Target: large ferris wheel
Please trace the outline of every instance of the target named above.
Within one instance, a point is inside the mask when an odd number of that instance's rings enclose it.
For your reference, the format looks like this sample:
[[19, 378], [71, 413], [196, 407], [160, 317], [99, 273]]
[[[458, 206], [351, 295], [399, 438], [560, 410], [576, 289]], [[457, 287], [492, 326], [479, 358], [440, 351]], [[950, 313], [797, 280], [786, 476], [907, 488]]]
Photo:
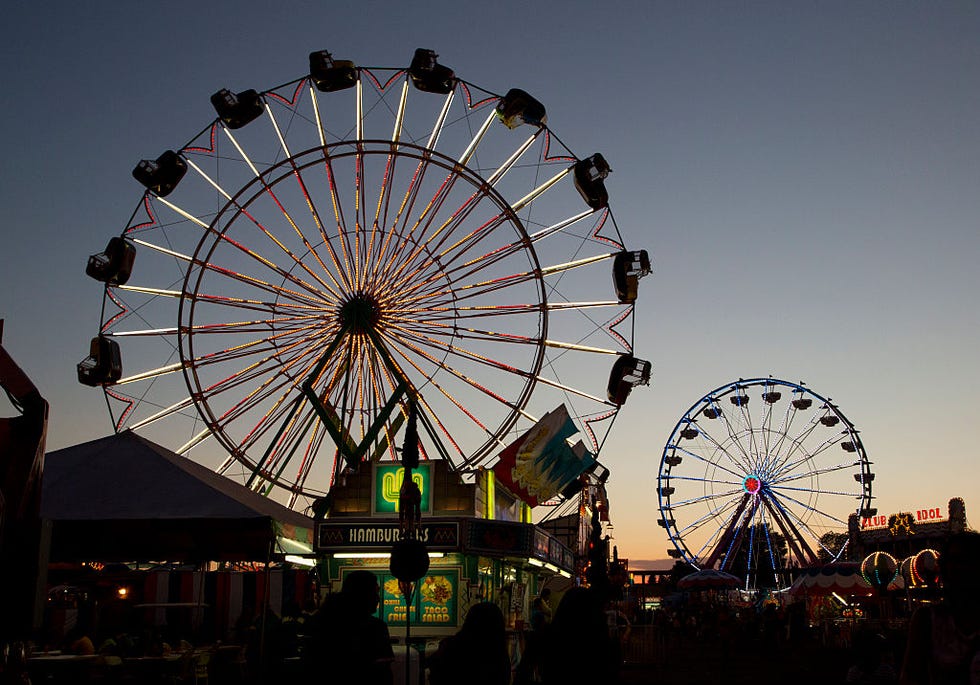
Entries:
[[693, 404], [677, 423], [664, 448], [657, 483], [661, 527], [665, 528], [672, 544], [667, 553], [700, 569], [719, 569], [737, 574], [747, 588], [789, 586], [793, 570], [839, 559], [846, 547], [849, 515], [871, 516], [873, 472], [857, 429], [832, 402], [803, 385], [769, 377], [735, 381], [714, 389]]
[[79, 381], [103, 389], [114, 429], [136, 431], [264, 492], [280, 491], [291, 507], [323, 495], [343, 470], [361, 461], [394, 458], [397, 434], [416, 405], [425, 457], [446, 459], [463, 471], [483, 465], [555, 407], [564, 405], [590, 450], [597, 454], [632, 386], [649, 382], [650, 364], [633, 356], [633, 311], [639, 280], [651, 270], [646, 251], [628, 251], [610, 210], [605, 183], [610, 168], [601, 154], [578, 157], [549, 129], [544, 105], [519, 88], [499, 95], [460, 79], [429, 50], [418, 50], [408, 68], [361, 67], [319, 51], [310, 55], [310, 73], [270, 90], [219, 91], [210, 98], [216, 115], [189, 143], [138, 164], [132, 174], [145, 189], [131, 218], [103, 252], [90, 257], [86, 273], [104, 284], [102, 316], [88, 356], [78, 367]]

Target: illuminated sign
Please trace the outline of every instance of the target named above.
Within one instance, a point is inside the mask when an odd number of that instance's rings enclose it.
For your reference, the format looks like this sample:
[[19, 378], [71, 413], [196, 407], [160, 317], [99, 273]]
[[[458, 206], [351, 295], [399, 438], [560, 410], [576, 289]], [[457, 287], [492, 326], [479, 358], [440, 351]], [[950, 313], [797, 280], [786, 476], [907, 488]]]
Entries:
[[884, 529], [890, 527], [890, 521], [897, 516], [902, 518], [902, 523], [909, 523], [905, 517], [911, 517], [916, 525], [941, 522], [946, 520], [943, 510], [938, 508], [932, 508], [920, 509], [913, 512], [905, 512], [895, 515], [879, 515], [863, 518], [861, 522], [861, 528], [866, 530], [875, 529]]
[[[413, 605], [409, 611], [412, 625], [445, 626], [455, 627], [457, 622], [457, 593], [459, 581], [459, 571], [454, 569], [438, 569], [426, 576], [416, 585]], [[409, 610], [397, 580], [389, 575], [379, 576], [379, 581], [382, 587], [381, 600], [384, 621], [391, 626], [405, 625]]]
[[[394, 515], [398, 513], [399, 492], [404, 478], [404, 467], [396, 462], [388, 464], [374, 464], [374, 484], [372, 496], [372, 514], [389, 515]], [[432, 465], [428, 463], [422, 463], [412, 471], [412, 479], [419, 487], [421, 494], [421, 513], [432, 513]]]
[[[332, 552], [347, 551], [390, 551], [393, 544], [400, 539], [401, 532], [398, 523], [372, 522], [363, 520], [358, 522], [322, 521], [317, 524], [316, 547], [318, 551]], [[428, 551], [455, 551], [459, 545], [459, 523], [455, 521], [433, 521], [423, 519], [419, 540], [425, 543]]]

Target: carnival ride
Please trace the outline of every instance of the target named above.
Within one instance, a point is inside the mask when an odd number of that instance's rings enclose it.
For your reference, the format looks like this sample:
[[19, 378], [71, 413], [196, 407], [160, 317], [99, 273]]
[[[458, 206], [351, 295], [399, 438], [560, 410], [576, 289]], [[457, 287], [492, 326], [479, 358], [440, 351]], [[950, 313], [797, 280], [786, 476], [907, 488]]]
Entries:
[[324, 495], [345, 470], [367, 460], [396, 459], [396, 436], [416, 403], [423, 458], [446, 458], [462, 473], [480, 468], [556, 406], [564, 405], [591, 453], [597, 454], [632, 387], [649, 382], [650, 363], [633, 356], [633, 311], [639, 280], [651, 270], [647, 252], [627, 249], [609, 207], [605, 180], [611, 168], [602, 155], [576, 156], [549, 127], [544, 104], [518, 88], [499, 95], [461, 79], [429, 50], [419, 49], [408, 68], [361, 67], [323, 51], [310, 54], [309, 73], [267, 91], [219, 89], [210, 100], [217, 116], [186, 144], [139, 163], [132, 174], [145, 189], [130, 220], [102, 252], [91, 256], [86, 273], [104, 284], [102, 316], [88, 356], [78, 366], [79, 382], [103, 389], [114, 429], [139, 432], [297, 509]]
[[871, 509], [873, 473], [858, 432], [835, 404], [802, 385], [769, 377], [734, 381], [713, 390], [692, 405], [675, 426], [663, 451], [657, 482], [659, 525], [665, 529], [673, 546], [667, 554], [698, 569], [716, 569], [739, 575], [744, 589], [789, 587], [793, 570], [838, 560], [846, 547], [848, 515], [872, 516], [876, 511]]

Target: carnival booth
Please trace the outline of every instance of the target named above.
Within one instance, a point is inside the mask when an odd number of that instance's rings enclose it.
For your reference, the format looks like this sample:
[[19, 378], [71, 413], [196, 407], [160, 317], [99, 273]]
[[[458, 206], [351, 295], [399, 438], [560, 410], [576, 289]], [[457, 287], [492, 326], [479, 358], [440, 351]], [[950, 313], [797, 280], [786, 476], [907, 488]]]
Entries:
[[280, 614], [307, 599], [314, 581], [311, 571], [280, 562], [312, 553], [312, 520], [129, 431], [46, 454], [41, 513], [49, 542], [48, 557], [52, 582], [99, 588], [117, 604], [121, 601], [145, 623], [153, 626], [178, 621], [207, 622], [213, 633], [209, 638], [229, 639], [242, 615], [267, 610]]
[[545, 530], [531, 523], [529, 506], [498, 484], [493, 470], [481, 470], [473, 483], [466, 483], [441, 459], [421, 463], [412, 473], [422, 494], [422, 540], [430, 557], [429, 571], [419, 582], [409, 609], [398, 583], [389, 570], [390, 551], [399, 537], [397, 505], [403, 467], [396, 463], [368, 463], [332, 488], [328, 516], [317, 524], [315, 547], [321, 558], [321, 574], [336, 590], [347, 572], [364, 568], [377, 574], [382, 591], [380, 613], [395, 637], [403, 637], [408, 623], [412, 635], [420, 638], [450, 635], [459, 628], [471, 603], [490, 600], [501, 605], [511, 629], [519, 630], [528, 617], [529, 602], [546, 582], [555, 577], [571, 578], [575, 568], [573, 552]]

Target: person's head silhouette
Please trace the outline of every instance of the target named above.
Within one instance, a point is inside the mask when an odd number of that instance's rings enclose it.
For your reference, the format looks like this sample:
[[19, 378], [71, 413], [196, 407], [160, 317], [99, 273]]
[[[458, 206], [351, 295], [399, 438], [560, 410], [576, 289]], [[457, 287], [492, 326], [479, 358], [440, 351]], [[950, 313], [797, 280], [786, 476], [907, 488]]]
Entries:
[[342, 586], [341, 592], [349, 608], [357, 614], [372, 614], [376, 612], [380, 599], [380, 592], [377, 577], [369, 571], [363, 570], [355, 570], [345, 575]]

